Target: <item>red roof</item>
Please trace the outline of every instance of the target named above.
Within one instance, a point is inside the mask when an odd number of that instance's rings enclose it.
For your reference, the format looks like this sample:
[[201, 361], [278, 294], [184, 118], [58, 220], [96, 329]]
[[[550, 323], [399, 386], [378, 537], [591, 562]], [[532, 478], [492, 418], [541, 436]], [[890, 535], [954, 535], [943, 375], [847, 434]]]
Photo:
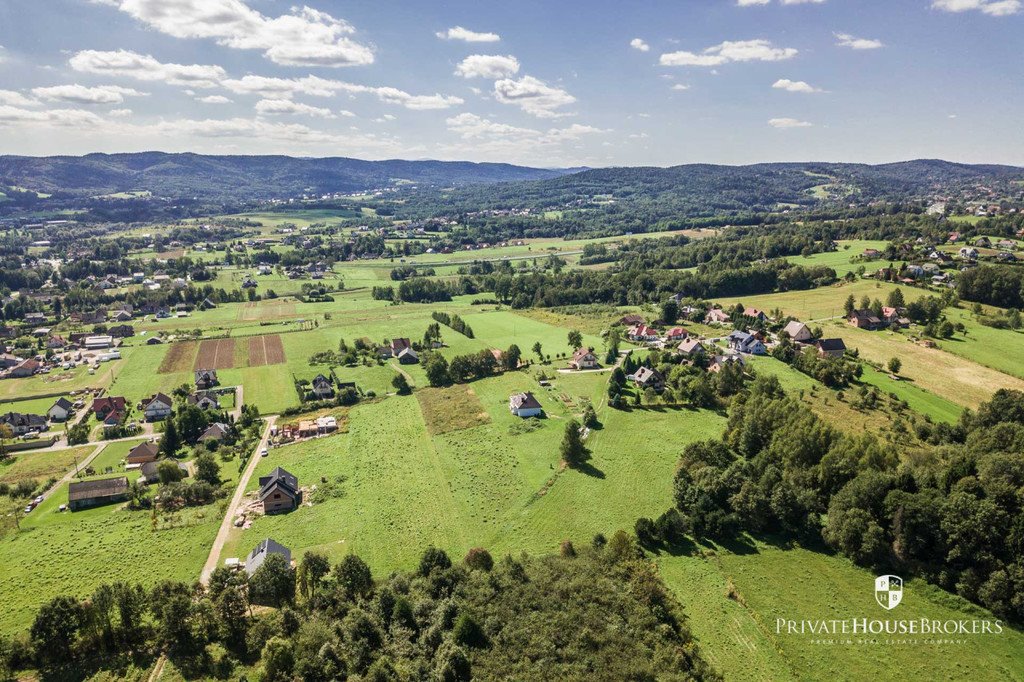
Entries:
[[677, 327], [673, 327], [667, 334], [668, 337], [679, 337], [688, 336], [688, 332], [685, 328]]
[[98, 413], [113, 410], [121, 412], [125, 410], [126, 406], [126, 398], [118, 396], [116, 397], [104, 397], [94, 399], [92, 406], [93, 412]]

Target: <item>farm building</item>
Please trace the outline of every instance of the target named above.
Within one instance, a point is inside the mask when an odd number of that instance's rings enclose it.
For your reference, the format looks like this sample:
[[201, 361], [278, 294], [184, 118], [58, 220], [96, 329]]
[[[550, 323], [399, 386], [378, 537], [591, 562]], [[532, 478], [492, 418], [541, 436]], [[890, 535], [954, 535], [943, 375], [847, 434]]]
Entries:
[[414, 349], [410, 347], [407, 347], [400, 351], [396, 356], [400, 364], [418, 364], [419, 360], [418, 355]]
[[245, 566], [246, 573], [251, 577], [256, 571], [271, 554], [278, 554], [284, 557], [286, 562], [291, 565], [291, 554], [289, 549], [269, 538], [260, 542], [252, 551], [246, 559]]
[[543, 409], [541, 405], [531, 392], [524, 392], [510, 396], [509, 405], [511, 413], [520, 417], [537, 417], [543, 415]]
[[73, 511], [100, 505], [120, 502], [127, 499], [129, 485], [127, 477], [121, 476], [120, 477], [88, 481], [73, 482], [69, 484], [68, 495], [68, 506]]
[[816, 345], [819, 356], [826, 357], [842, 357], [847, 349], [842, 338], [832, 338], [830, 339], [820, 339]]
[[110, 348], [113, 344], [113, 337], [110, 335], [94, 335], [85, 338], [82, 343], [83, 348], [90, 350], [96, 350]]
[[296, 508], [301, 501], [302, 495], [298, 485], [297, 477], [278, 466], [268, 476], [260, 477], [259, 482], [260, 488], [258, 496], [263, 505], [264, 513], [272, 513], [290, 511]]

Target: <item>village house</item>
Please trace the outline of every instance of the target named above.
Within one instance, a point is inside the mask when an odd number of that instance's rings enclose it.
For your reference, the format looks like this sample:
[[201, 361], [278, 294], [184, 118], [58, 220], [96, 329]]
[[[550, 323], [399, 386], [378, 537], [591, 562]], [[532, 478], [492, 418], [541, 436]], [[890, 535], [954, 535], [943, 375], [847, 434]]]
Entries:
[[209, 389], [215, 386], [219, 383], [216, 369], [197, 369], [194, 374], [194, 381], [196, 388], [202, 390]]
[[91, 410], [95, 415], [97, 419], [101, 421], [105, 420], [110, 413], [115, 412], [123, 414], [126, 410], [127, 403], [125, 398], [120, 396], [113, 397], [107, 396], [108, 397], [95, 398], [92, 403]]
[[789, 337], [792, 341], [803, 343], [809, 342], [812, 338], [812, 333], [809, 327], [805, 324], [797, 320], [793, 320], [786, 325], [782, 331], [782, 333]]
[[715, 325], [729, 323], [731, 320], [730, 316], [722, 309], [709, 309], [705, 317], [705, 323], [709, 325]]
[[418, 355], [414, 349], [410, 346], [408, 346], [396, 354], [396, 357], [400, 364], [416, 364], [419, 362]]
[[11, 412], [0, 414], [0, 425], [6, 425], [11, 431], [14, 436], [21, 436], [31, 431], [42, 432], [47, 429], [47, 425], [46, 418], [40, 415]]
[[729, 334], [727, 338], [729, 348], [738, 352], [757, 355], [763, 355], [768, 352], [763, 342], [754, 335], [748, 332], [736, 330]]
[[768, 320], [769, 318], [766, 313], [756, 308], [750, 307], [745, 307], [743, 311], [744, 318], [745, 317], [751, 318], [763, 322]]
[[593, 353], [593, 348], [580, 348], [575, 351], [569, 364], [572, 369], [578, 370], [595, 369], [599, 367], [598, 357]]
[[705, 349], [698, 339], [694, 338], [686, 338], [676, 348], [677, 352], [686, 357], [692, 359], [705, 353]]
[[720, 372], [726, 365], [737, 363], [742, 367], [746, 364], [741, 354], [737, 353], [729, 353], [725, 354], [716, 355], [708, 366], [708, 371], [714, 373]]
[[972, 245], [977, 248], [991, 248], [992, 246], [991, 240], [987, 236], [982, 236], [975, 239]]
[[644, 324], [645, 321], [643, 315], [632, 313], [634, 314], [627, 314], [620, 318], [619, 323], [626, 326], [635, 326], [640, 324]]
[[853, 310], [847, 317], [848, 323], [858, 328], [868, 330], [876, 330], [882, 327], [882, 320], [874, 314], [871, 310], [865, 309], [859, 310]]
[[241, 288], [246, 289], [250, 288], [254, 288], [258, 286], [258, 282], [249, 275], [247, 275], [243, 280], [241, 284]]
[[516, 416], [525, 418], [532, 417], [540, 417], [543, 413], [543, 409], [540, 403], [531, 392], [524, 392], [510, 396], [509, 403], [509, 407], [512, 414]]
[[660, 336], [657, 330], [650, 327], [644, 324], [639, 324], [630, 328], [627, 333], [627, 337], [632, 341], [645, 342], [651, 342], [659, 340]]
[[7, 374], [8, 378], [25, 378], [33, 375], [43, 366], [39, 362], [31, 358], [29, 358], [24, 360], [9, 370]]
[[312, 391], [315, 397], [321, 400], [333, 398], [335, 394], [334, 387], [332, 381], [323, 374], [319, 374], [311, 381]]
[[120, 477], [88, 481], [79, 481], [70, 483], [68, 490], [68, 506], [71, 511], [107, 504], [125, 501], [127, 499], [129, 486], [127, 477], [121, 475]]
[[263, 506], [264, 513], [269, 514], [294, 510], [301, 502], [302, 494], [296, 477], [282, 468], [277, 466], [270, 474], [259, 479], [259, 488], [258, 498]]
[[196, 391], [188, 396], [188, 403], [198, 407], [203, 410], [220, 409], [220, 403], [216, 394], [210, 391]]
[[958, 252], [959, 258], [966, 260], [975, 260], [979, 257], [979, 253], [977, 249], [973, 247], [961, 247]]
[[679, 327], [674, 327], [667, 332], [665, 338], [666, 342], [672, 342], [672, 343], [680, 341], [688, 337], [690, 333], [685, 328]]
[[634, 374], [626, 378], [631, 378], [636, 385], [641, 388], [652, 388], [660, 392], [664, 385], [664, 377], [656, 370], [642, 365]]
[[911, 322], [902, 315], [902, 311], [898, 308], [883, 306], [881, 320], [883, 325], [889, 327], [898, 329], [902, 326], [907, 326]]
[[156, 461], [159, 455], [159, 448], [156, 442], [152, 441], [147, 441], [137, 445], [128, 452], [125, 459], [127, 465], [140, 465], [147, 462], [152, 462]]
[[245, 571], [250, 577], [262, 566], [264, 562], [270, 555], [275, 554], [283, 556], [287, 564], [291, 566], [291, 553], [289, 549], [269, 538], [260, 542], [247, 557], [245, 563]]
[[[140, 475], [140, 482], [146, 485], [151, 485], [159, 482], [159, 461], [149, 461], [144, 463], [139, 467]], [[189, 476], [189, 470], [186, 464], [179, 462], [175, 462], [180, 474], [181, 479]]]
[[73, 412], [74, 408], [73, 403], [64, 397], [59, 397], [49, 409], [47, 413], [48, 419], [53, 422], [61, 422], [66, 421]]
[[0, 353], [0, 370], [5, 370], [18, 365], [23, 361], [22, 358], [9, 353]]
[[198, 440], [201, 442], [213, 441], [220, 442], [224, 441], [230, 433], [229, 427], [223, 423], [218, 422], [209, 425], [205, 431], [199, 436]]
[[843, 356], [846, 350], [845, 342], [840, 338], [830, 338], [828, 339], [819, 339], [816, 344], [819, 356], [824, 357], [829, 357], [838, 358]]
[[141, 404], [141, 408], [147, 421], [158, 421], [164, 419], [172, 414], [173, 408], [173, 400], [168, 396], [162, 393], [157, 393], [150, 397], [143, 400]]

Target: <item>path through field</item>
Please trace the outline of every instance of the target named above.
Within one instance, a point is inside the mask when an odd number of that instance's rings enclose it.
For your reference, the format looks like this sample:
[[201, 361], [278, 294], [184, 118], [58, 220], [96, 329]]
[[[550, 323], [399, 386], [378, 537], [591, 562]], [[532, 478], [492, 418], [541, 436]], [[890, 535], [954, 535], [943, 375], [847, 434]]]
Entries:
[[250, 480], [261, 458], [261, 451], [268, 446], [271, 429], [276, 421], [278, 415], [270, 415], [265, 418], [266, 423], [264, 433], [258, 445], [251, 455], [248, 463], [238, 483], [237, 487], [223, 518], [220, 528], [212, 546], [207, 560], [202, 570], [200, 580], [203, 584], [207, 584], [213, 572], [217, 567], [219, 558], [232, 527], [235, 514], [244, 496]]

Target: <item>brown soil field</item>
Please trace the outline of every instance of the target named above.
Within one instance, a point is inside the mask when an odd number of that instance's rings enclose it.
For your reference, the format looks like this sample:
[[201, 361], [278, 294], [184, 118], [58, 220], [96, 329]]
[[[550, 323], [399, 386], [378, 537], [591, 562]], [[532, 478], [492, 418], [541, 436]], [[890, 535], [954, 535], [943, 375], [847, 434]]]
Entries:
[[248, 356], [249, 366], [254, 367], [284, 363], [286, 359], [282, 341], [279, 335], [252, 336], [248, 341]]
[[157, 371], [161, 374], [175, 373], [189, 371], [192, 367], [193, 360], [198, 346], [197, 342], [191, 341], [173, 343], [168, 349]]
[[226, 369], [234, 367], [234, 352], [235, 340], [231, 338], [225, 339], [214, 339], [201, 341], [193, 369]]

